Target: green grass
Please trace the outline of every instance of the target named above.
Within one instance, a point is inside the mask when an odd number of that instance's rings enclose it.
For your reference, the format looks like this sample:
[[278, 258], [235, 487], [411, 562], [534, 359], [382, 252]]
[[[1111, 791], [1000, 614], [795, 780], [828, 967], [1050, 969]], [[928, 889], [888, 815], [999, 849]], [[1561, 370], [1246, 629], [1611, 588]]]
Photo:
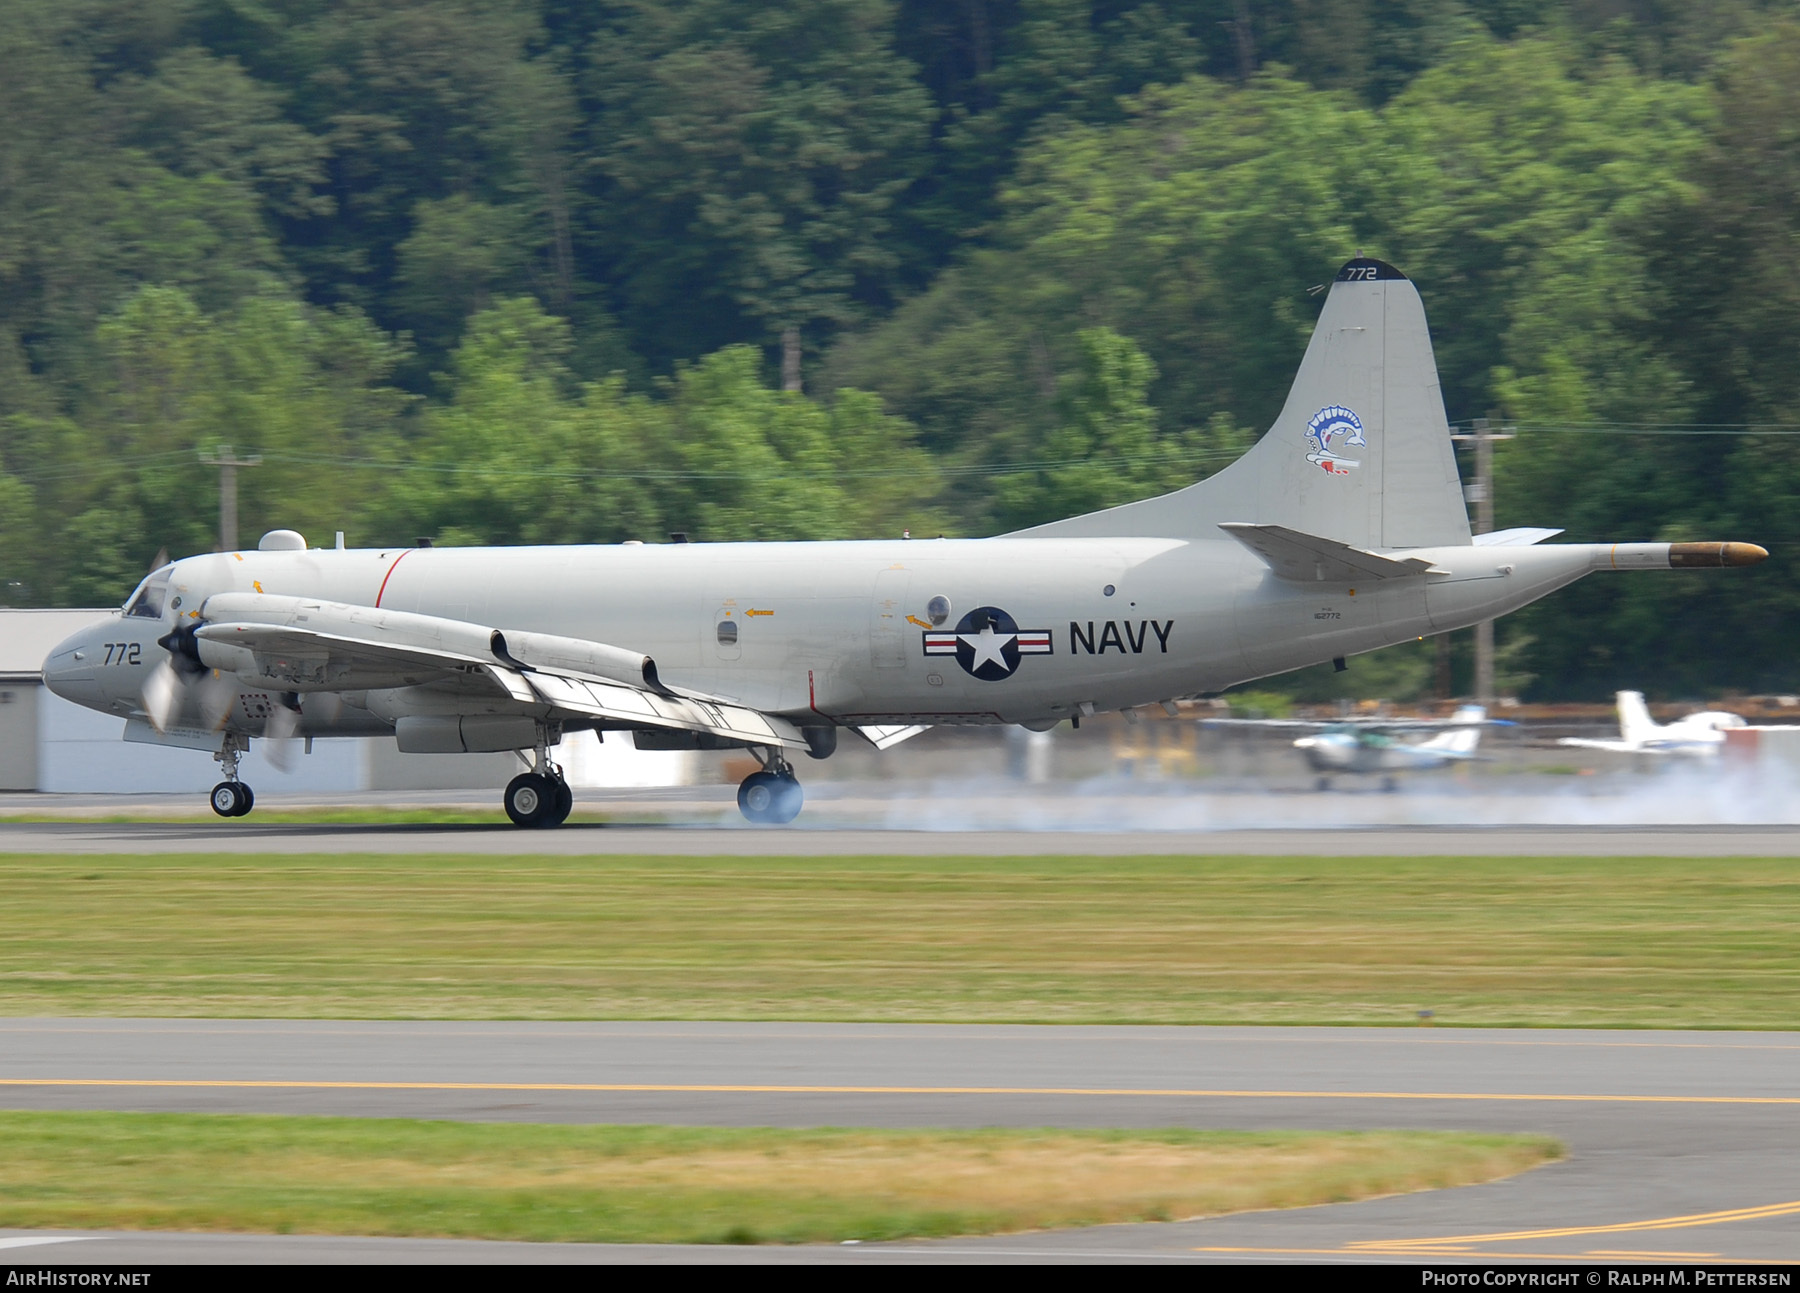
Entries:
[[0, 1015], [717, 1019], [1105, 1022], [1411, 1023], [1422, 1008], [1446, 1025], [1800, 1028], [1800, 863], [1773, 859], [1307, 858], [780, 858], [364, 856], [242, 856], [223, 851], [205, 856], [0, 856]]
[[1173, 1218], [1340, 1201], [1496, 1179], [1562, 1156], [1558, 1143], [1542, 1137], [1406, 1132], [1350, 1133], [1036, 1130], [902, 1131], [565, 1126], [251, 1116], [0, 1112], [0, 1228], [149, 1229], [437, 1236], [546, 1241], [736, 1243], [897, 1239]]

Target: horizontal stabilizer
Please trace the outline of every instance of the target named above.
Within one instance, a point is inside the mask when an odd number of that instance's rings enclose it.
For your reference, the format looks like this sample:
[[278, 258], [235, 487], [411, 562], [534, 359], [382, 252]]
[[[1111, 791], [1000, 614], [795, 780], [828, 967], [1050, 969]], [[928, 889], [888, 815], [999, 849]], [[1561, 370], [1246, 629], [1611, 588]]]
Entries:
[[1472, 536], [1473, 546], [1522, 546], [1536, 544], [1563, 533], [1563, 529], [1534, 527], [1519, 527]]
[[1485, 727], [1517, 726], [1512, 720], [1462, 717], [1458, 716], [1447, 719], [1411, 717], [1382, 718], [1362, 717], [1344, 717], [1328, 719], [1225, 719], [1209, 718], [1200, 720], [1200, 726], [1206, 729], [1281, 729], [1314, 731], [1327, 729], [1348, 730], [1385, 734], [1427, 732], [1435, 733], [1469, 731]]
[[1411, 577], [1436, 572], [1430, 561], [1420, 557], [1396, 558], [1375, 553], [1334, 540], [1271, 524], [1223, 523], [1218, 527], [1262, 559], [1280, 578], [1304, 582], [1349, 582]]

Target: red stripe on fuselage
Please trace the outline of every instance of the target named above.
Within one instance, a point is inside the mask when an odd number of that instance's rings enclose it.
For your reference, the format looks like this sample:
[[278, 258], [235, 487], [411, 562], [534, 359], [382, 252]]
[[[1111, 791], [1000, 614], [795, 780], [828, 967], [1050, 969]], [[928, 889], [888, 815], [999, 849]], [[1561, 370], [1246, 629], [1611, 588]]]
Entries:
[[383, 580], [374, 604], [375, 608], [380, 608], [382, 599], [388, 582], [398, 565], [412, 550], [407, 550], [400, 553], [391, 565]]

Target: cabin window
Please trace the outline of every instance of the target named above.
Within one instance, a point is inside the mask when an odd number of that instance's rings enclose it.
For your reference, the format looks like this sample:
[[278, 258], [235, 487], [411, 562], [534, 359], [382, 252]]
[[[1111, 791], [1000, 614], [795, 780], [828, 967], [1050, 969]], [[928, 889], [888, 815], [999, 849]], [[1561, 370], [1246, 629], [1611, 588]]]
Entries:
[[165, 600], [169, 585], [169, 572], [167, 567], [147, 577], [126, 604], [124, 614], [128, 617], [159, 619], [163, 616]]
[[717, 642], [722, 645], [734, 645], [738, 643], [738, 625], [735, 620], [725, 619], [719, 621], [717, 625]]

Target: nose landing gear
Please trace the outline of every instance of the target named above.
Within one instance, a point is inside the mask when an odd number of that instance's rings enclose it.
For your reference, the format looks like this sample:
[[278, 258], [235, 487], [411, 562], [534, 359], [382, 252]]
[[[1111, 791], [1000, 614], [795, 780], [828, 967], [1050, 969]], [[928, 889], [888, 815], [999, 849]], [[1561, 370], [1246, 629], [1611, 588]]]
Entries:
[[765, 757], [760, 751], [753, 750], [763, 762], [763, 770], [750, 775], [741, 783], [738, 792], [738, 805], [747, 820], [761, 824], [785, 824], [797, 817], [803, 805], [804, 794], [791, 766], [778, 750], [771, 749]]
[[254, 794], [250, 787], [239, 780], [238, 767], [240, 755], [249, 748], [247, 738], [235, 733], [228, 733], [224, 736], [221, 750], [213, 756], [221, 764], [225, 779], [212, 789], [209, 801], [214, 812], [225, 819], [246, 816], [254, 807]]
[[221, 817], [232, 818], [247, 815], [254, 806], [254, 793], [247, 784], [231, 781], [224, 781], [215, 786], [211, 792], [210, 801], [213, 811]]

